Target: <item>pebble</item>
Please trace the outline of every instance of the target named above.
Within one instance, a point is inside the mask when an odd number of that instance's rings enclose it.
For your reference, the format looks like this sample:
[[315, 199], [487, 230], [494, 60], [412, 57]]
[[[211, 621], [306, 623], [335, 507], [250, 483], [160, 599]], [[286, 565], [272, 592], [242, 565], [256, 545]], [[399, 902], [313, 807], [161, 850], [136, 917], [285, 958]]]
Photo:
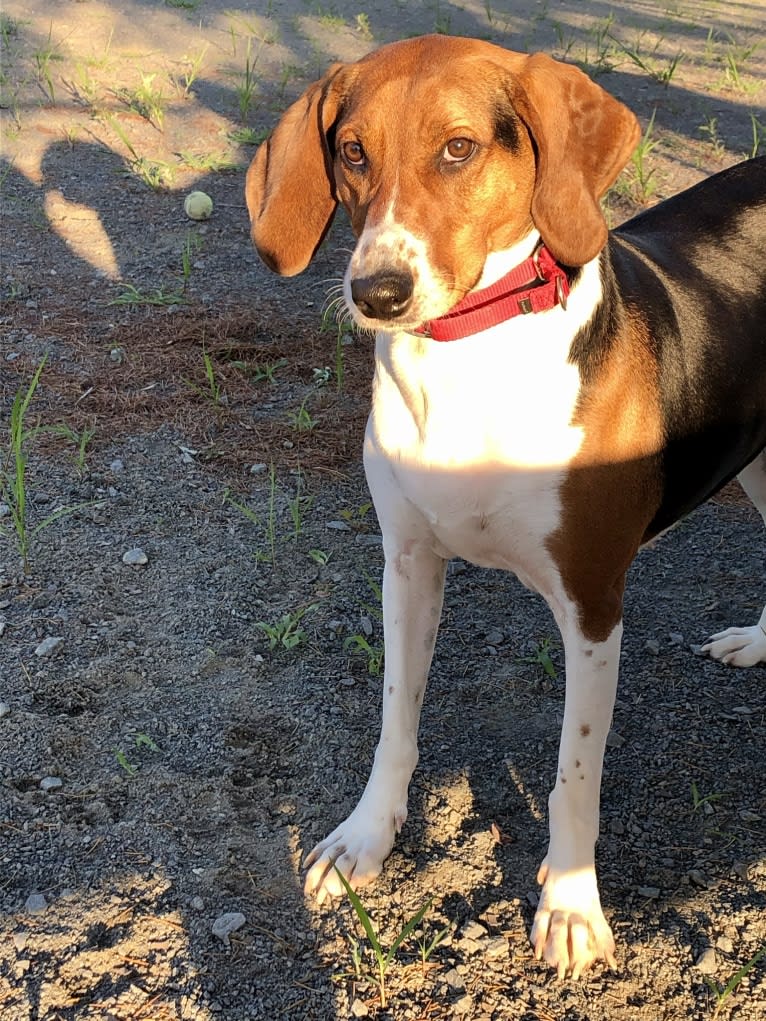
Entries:
[[509, 943], [505, 936], [499, 936], [490, 940], [488, 944], [483, 948], [487, 958], [491, 960], [495, 960], [507, 957], [509, 952]]
[[125, 552], [122, 557], [122, 562], [127, 565], [134, 566], [142, 566], [148, 564], [148, 558], [146, 554], [141, 548], [135, 547]]
[[461, 990], [465, 988], [465, 981], [454, 967], [443, 976], [443, 980], [452, 988], [456, 990]]
[[237, 912], [229, 912], [221, 915], [214, 921], [211, 932], [216, 936], [228, 947], [231, 944], [229, 938], [231, 934], [237, 931], [245, 924], [246, 920], [244, 914]]
[[0, 518], [6, 517], [6, 516], [10, 515], [11, 511], [10, 507], [8, 504], [0, 502]]
[[59, 777], [49, 776], [44, 778], [40, 782], [40, 789], [47, 792], [53, 790], [61, 788], [63, 786], [63, 782]]
[[0, 718], [2, 718], [10, 713], [10, 706], [5, 702], [0, 702]]
[[327, 522], [327, 528], [332, 530], [346, 532], [350, 532], [351, 530], [350, 526], [346, 522], [337, 520]]
[[700, 888], [705, 889], [710, 885], [707, 879], [701, 871], [694, 869], [687, 872], [688, 880], [694, 885]]
[[361, 999], [357, 997], [351, 1005], [350, 1010], [352, 1015], [357, 1018], [361, 1018], [369, 1016], [369, 1009], [365, 1003]]
[[19, 953], [23, 952], [26, 948], [29, 934], [23, 930], [18, 932], [14, 933], [12, 937], [15, 949]]
[[650, 654], [655, 656], [659, 655], [660, 649], [660, 642], [654, 639], [646, 640], [645, 647], [646, 651]]
[[465, 938], [473, 940], [479, 940], [487, 936], [487, 929], [478, 922], [474, 920], [469, 920], [463, 927], [461, 931], [461, 938]]
[[611, 729], [608, 733], [606, 740], [606, 746], [610, 748], [619, 749], [625, 744], [625, 738], [616, 731]]
[[659, 898], [661, 892], [659, 888], [652, 886], [640, 886], [637, 891], [639, 895], [648, 899], [655, 899]]
[[43, 914], [47, 909], [48, 905], [45, 897], [41, 894], [30, 894], [25, 903], [25, 909], [29, 914], [36, 915]]
[[715, 950], [711, 947], [704, 950], [697, 958], [694, 965], [702, 974], [713, 975], [717, 969], [717, 960]]
[[489, 646], [496, 646], [502, 644], [504, 637], [501, 631], [495, 629], [487, 632], [485, 636], [485, 640]]
[[267, 471], [267, 464], [263, 463], [256, 463], [251, 466], [250, 470], [250, 474], [255, 475], [263, 473]]
[[720, 935], [716, 941], [716, 948], [727, 954], [732, 954], [734, 951], [734, 944], [732, 939], [725, 935]]
[[204, 910], [204, 903], [203, 899], [199, 896], [194, 896], [191, 901], [191, 906], [194, 910], [199, 911]]
[[43, 658], [48, 657], [55, 653], [64, 640], [62, 636], [49, 636], [40, 643], [34, 650], [36, 656]]
[[123, 461], [119, 458], [115, 458], [110, 464], [110, 470], [114, 473], [121, 473], [124, 469], [124, 465]]
[[474, 1007], [473, 998], [468, 994], [465, 995], [452, 1004], [452, 1012], [457, 1015], [465, 1015], [470, 1013]]

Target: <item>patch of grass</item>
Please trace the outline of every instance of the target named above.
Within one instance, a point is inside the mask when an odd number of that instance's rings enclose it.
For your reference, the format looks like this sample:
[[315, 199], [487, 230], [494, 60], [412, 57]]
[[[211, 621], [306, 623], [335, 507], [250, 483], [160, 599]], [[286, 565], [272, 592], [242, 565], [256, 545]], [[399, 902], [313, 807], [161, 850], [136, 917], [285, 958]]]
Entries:
[[692, 805], [692, 809], [694, 813], [706, 810], [706, 806], [712, 806], [713, 803], [720, 800], [726, 796], [724, 794], [712, 793], [705, 796], [701, 795], [696, 781], [692, 781], [691, 785]]
[[37, 75], [38, 82], [51, 103], [55, 103], [56, 99], [51, 70], [51, 62], [60, 61], [64, 58], [57, 45], [52, 42], [52, 24], [51, 22], [46, 43], [33, 54]]
[[266, 634], [268, 641], [269, 649], [274, 650], [281, 647], [289, 652], [307, 640], [307, 635], [303, 628], [297, 626], [306, 614], [314, 611], [318, 604], [312, 604], [306, 607], [293, 612], [284, 613], [276, 622], [270, 624], [263, 621], [256, 622], [255, 626]]
[[234, 162], [229, 156], [212, 153], [197, 154], [186, 151], [182, 151], [178, 153], [181, 164], [191, 170], [207, 173], [235, 173], [245, 169], [242, 164]]
[[716, 1004], [712, 1017], [713, 1021], [718, 1018], [728, 999], [746, 976], [766, 954], [766, 943], [759, 948], [759, 949], [746, 963], [735, 972], [724, 986], [719, 987], [713, 978], [704, 974], [705, 981], [715, 996]]
[[159, 190], [170, 186], [175, 176], [175, 169], [169, 164], [163, 162], [146, 159], [137, 152], [127, 135], [114, 117], [108, 116], [105, 120], [125, 146], [129, 154], [127, 161], [128, 173], [136, 177], [153, 190]]
[[382, 671], [384, 656], [384, 646], [381, 644], [371, 645], [368, 641], [366, 637], [360, 634], [354, 634], [345, 639], [343, 645], [344, 651], [351, 650], [356, 653], [367, 657], [367, 671], [372, 676], [379, 676]]
[[182, 99], [188, 99], [193, 93], [192, 89], [201, 72], [203, 61], [209, 47], [207, 44], [197, 55], [184, 58], [184, 70], [178, 75], [171, 75], [170, 79]]
[[536, 644], [533, 652], [528, 656], [520, 658], [522, 662], [540, 666], [544, 673], [553, 680], [557, 680], [557, 674], [550, 654], [551, 642], [550, 638], [543, 638], [540, 642]]
[[317, 423], [316, 419], [312, 417], [306, 406], [308, 400], [308, 395], [296, 411], [289, 412], [288, 417], [293, 429], [298, 432], [310, 431], [314, 429]]
[[[370, 917], [359, 897], [337, 866], [333, 866], [345, 890], [357, 918], [365, 934], [374, 959], [375, 970], [369, 972], [367, 976], [378, 988], [381, 1008], [385, 1010], [388, 1004], [386, 977], [391, 964], [403, 943], [414, 933], [432, 904], [434, 898], [429, 898], [404, 925], [387, 950], [383, 946]], [[356, 977], [361, 978], [364, 973], [362, 967], [363, 958], [358, 941], [352, 940], [352, 958]]]
[[641, 37], [638, 38], [633, 46], [626, 45], [610, 34], [612, 41], [645, 73], [656, 82], [667, 87], [670, 83], [679, 65], [685, 58], [685, 53], [680, 50], [663, 64], [657, 60], [657, 52], [662, 40], [658, 40], [651, 55], [641, 54]]
[[766, 125], [760, 123], [754, 114], [750, 114], [752, 130], [752, 147], [749, 155], [751, 159], [759, 155], [760, 151], [763, 146], [764, 137], [766, 136]]
[[116, 90], [114, 94], [132, 110], [137, 113], [161, 132], [164, 122], [166, 99], [161, 87], [155, 86], [156, 72], [148, 73], [140, 72], [141, 84], [132, 89], [123, 88]]
[[724, 157], [726, 153], [726, 148], [725, 144], [718, 134], [718, 118], [710, 115], [706, 120], [698, 129], [702, 135], [706, 135], [711, 145], [714, 157], [720, 159]]
[[256, 129], [244, 126], [229, 133], [227, 137], [236, 144], [253, 145], [257, 146], [263, 143], [268, 137], [271, 132], [267, 129]]
[[220, 383], [217, 378], [213, 362], [208, 352], [203, 348], [202, 355], [206, 388], [199, 386], [189, 379], [185, 380], [186, 384], [193, 389], [196, 393], [212, 403], [214, 406], [219, 407], [226, 404], [227, 400], [223, 391]]
[[113, 299], [106, 304], [110, 306], [117, 305], [124, 305], [133, 307], [148, 306], [166, 307], [184, 301], [184, 296], [182, 292], [176, 289], [169, 291], [162, 287], [147, 291], [142, 291], [131, 284], [123, 284], [123, 290]]
[[11, 408], [8, 437], [4, 454], [0, 460], [0, 499], [7, 508], [6, 516], [10, 518], [10, 527], [0, 518], [0, 534], [14, 541], [21, 560], [24, 573], [29, 572], [29, 553], [32, 542], [39, 533], [63, 517], [92, 504], [84, 503], [58, 509], [31, 528], [28, 513], [28, 490], [27, 483], [28, 449], [40, 431], [40, 425], [28, 425], [29, 410], [47, 360], [47, 354], [40, 363], [26, 389], [17, 390]]

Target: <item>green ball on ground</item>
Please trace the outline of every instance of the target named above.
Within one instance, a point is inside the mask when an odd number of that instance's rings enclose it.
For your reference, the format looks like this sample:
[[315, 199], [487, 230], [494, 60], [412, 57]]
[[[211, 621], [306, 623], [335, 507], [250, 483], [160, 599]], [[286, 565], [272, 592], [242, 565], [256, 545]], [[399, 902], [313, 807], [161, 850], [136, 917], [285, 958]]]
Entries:
[[202, 191], [193, 191], [186, 196], [184, 203], [184, 210], [187, 216], [194, 220], [206, 220], [211, 216], [213, 208], [212, 198]]

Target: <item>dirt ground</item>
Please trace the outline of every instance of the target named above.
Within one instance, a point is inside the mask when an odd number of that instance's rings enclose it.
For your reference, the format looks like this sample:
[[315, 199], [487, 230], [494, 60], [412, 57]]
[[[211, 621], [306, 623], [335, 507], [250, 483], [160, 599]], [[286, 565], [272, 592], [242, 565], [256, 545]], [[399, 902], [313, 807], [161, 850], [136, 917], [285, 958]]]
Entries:
[[[733, 487], [639, 557], [631, 572], [620, 692], [606, 760], [598, 861], [603, 904], [618, 941], [618, 974], [596, 968], [578, 983], [559, 983], [532, 955], [527, 941], [563, 706], [563, 663], [555, 627], [543, 604], [511, 578], [454, 562], [424, 714], [408, 822], [380, 880], [361, 894], [385, 948], [429, 900], [423, 925], [399, 950], [385, 978], [389, 1006], [382, 1010], [369, 945], [348, 903], [322, 911], [302, 896], [301, 857], [351, 809], [363, 788], [377, 737], [380, 703], [380, 538], [359, 462], [372, 368], [370, 341], [339, 328], [324, 311], [343, 270], [350, 234], [339, 221], [308, 273], [289, 281], [270, 276], [249, 246], [243, 170], [282, 109], [334, 59], [354, 59], [378, 44], [428, 30], [480, 36], [518, 50], [542, 49], [579, 64], [636, 111], [646, 132], [640, 155], [607, 200], [613, 222], [761, 149], [765, 138], [766, 10], [758, 3], [683, 2], [344, 2], [281, 0], [236, 8], [217, 0], [5, 1], [0, 18], [2, 153], [0, 172], [0, 457], [8, 447], [12, 400], [46, 359], [26, 420], [45, 427], [26, 441], [29, 531], [63, 508], [68, 512], [31, 536], [26, 575], [11, 535], [0, 536], [0, 1012], [2, 1021], [330, 1019], [357, 1017], [542, 1021], [664, 1021], [766, 1017], [766, 957], [740, 974], [766, 944], [766, 670], [730, 671], [695, 654], [695, 645], [717, 628], [754, 619], [763, 600], [763, 533], [756, 513]], [[184, 217], [183, 196], [196, 187], [213, 196], [214, 215], [203, 223]], [[232, 912], [239, 927], [227, 934], [220, 919]]]

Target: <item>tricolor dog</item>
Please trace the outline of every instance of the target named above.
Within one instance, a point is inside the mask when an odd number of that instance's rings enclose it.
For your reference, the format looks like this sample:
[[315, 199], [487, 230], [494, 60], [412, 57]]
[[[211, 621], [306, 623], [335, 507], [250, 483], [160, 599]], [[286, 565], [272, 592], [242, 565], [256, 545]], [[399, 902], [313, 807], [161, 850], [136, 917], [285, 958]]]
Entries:
[[[566, 699], [556, 781], [549, 800], [550, 840], [538, 877], [542, 890], [531, 936], [534, 952], [559, 972], [576, 977], [596, 959], [615, 965], [613, 937], [601, 908], [594, 863], [603, 754], [615, 698], [626, 571], [639, 549], [736, 477], [766, 517], [766, 159], [754, 159], [725, 171], [608, 232], [599, 201], [625, 165], [640, 136], [635, 116], [577, 69], [540, 54], [522, 55], [479, 41], [432, 35], [387, 45], [356, 63], [334, 65], [289, 108], [251, 163], [246, 185], [253, 240], [266, 265], [281, 275], [297, 274], [307, 266], [341, 203], [358, 238], [344, 278], [345, 303], [359, 326], [376, 334], [373, 400], [363, 448], [366, 473], [383, 534], [385, 667], [382, 731], [367, 785], [354, 812], [309, 854], [306, 888], [321, 900], [342, 893], [333, 863], [357, 886], [377, 876], [407, 815], [408, 786], [416, 763], [418, 722], [440, 616], [446, 563], [452, 557], [511, 571], [547, 600], [560, 630], [566, 658]], [[717, 660], [743, 667], [766, 661], [766, 609], [758, 620], [713, 636], [703, 648]]]

